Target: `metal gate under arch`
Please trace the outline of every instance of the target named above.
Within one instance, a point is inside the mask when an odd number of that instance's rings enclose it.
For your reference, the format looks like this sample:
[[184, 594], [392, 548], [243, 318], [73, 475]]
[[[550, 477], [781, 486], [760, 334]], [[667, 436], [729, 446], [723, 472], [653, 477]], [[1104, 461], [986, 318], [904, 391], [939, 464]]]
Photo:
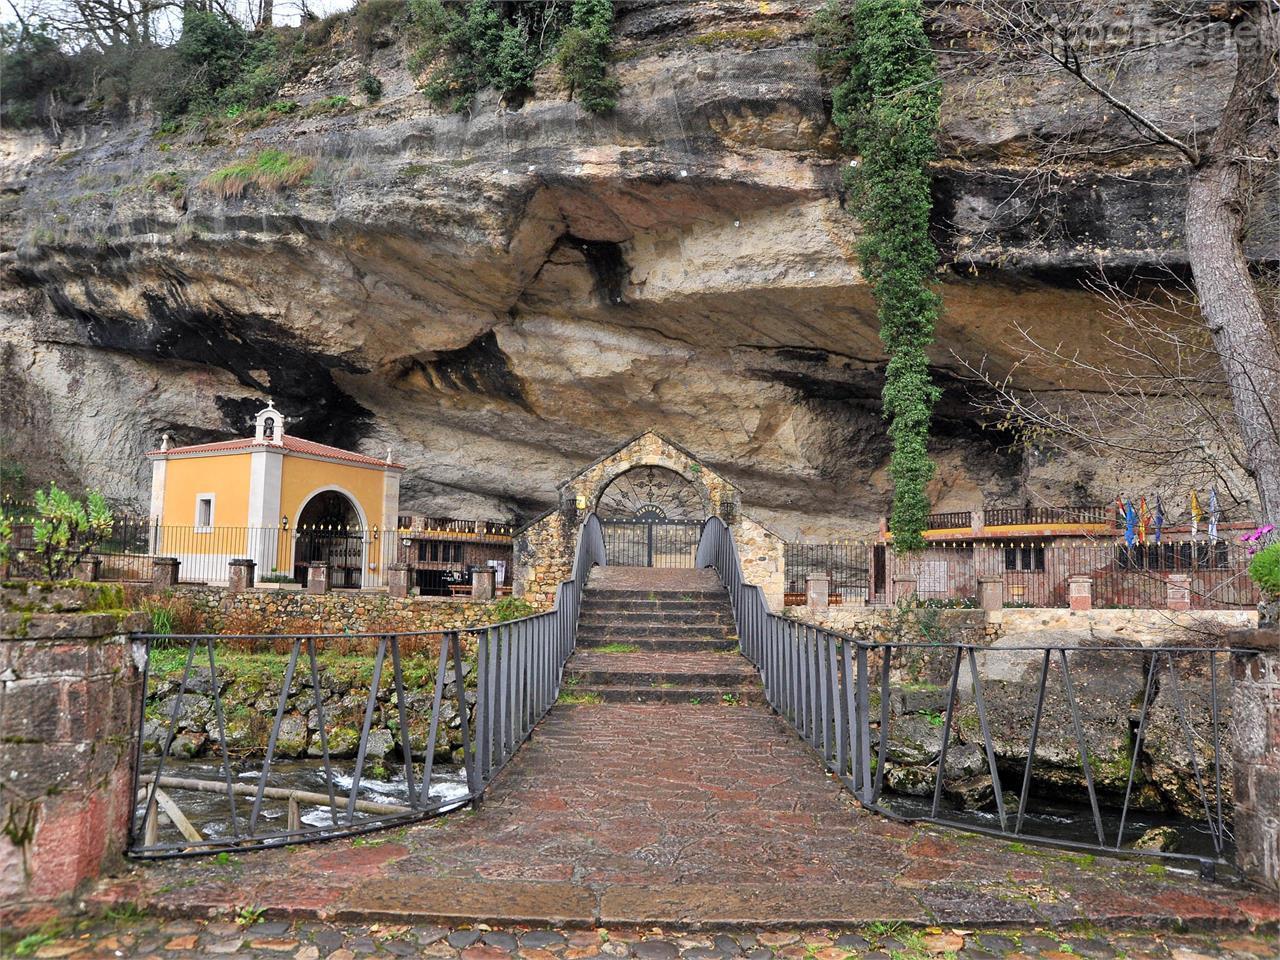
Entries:
[[610, 565], [656, 567], [693, 568], [706, 510], [702, 497], [693, 483], [676, 471], [656, 465], [645, 465], [632, 468], [616, 477], [601, 493], [597, 505], [597, 514], [600, 518], [607, 559]]

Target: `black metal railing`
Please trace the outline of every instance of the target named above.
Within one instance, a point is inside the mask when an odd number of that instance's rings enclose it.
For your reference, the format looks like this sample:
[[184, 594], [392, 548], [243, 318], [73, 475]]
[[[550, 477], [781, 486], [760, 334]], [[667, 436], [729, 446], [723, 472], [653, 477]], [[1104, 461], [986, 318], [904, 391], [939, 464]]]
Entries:
[[[137, 636], [146, 643], [144, 724], [139, 733], [134, 807], [130, 827], [130, 855], [140, 858], [165, 858], [254, 849], [347, 836], [435, 816], [476, 800], [559, 695], [564, 663], [573, 651], [582, 592], [592, 567], [606, 563], [599, 521], [591, 514], [579, 532], [572, 577], [559, 585], [552, 611], [473, 630], [350, 634]], [[268, 696], [275, 705], [270, 726], [254, 731], [256, 709], [228, 706], [233, 658], [242, 670], [247, 657], [257, 698]], [[436, 763], [441, 730], [456, 727], [462, 756], [458, 769], [443, 773]], [[368, 693], [337, 696], [330, 670], [339, 667], [361, 678], [368, 669]], [[376, 719], [389, 762], [400, 767], [393, 781], [370, 754]], [[297, 761], [311, 755], [310, 767]]]
[[968, 511], [959, 511], [955, 512], [949, 512], [931, 513], [925, 517], [925, 530], [933, 530], [964, 528], [970, 528], [972, 524], [972, 513]]
[[[771, 613], [759, 587], [746, 583], [730, 530], [713, 517], [707, 524], [698, 554], [698, 566], [715, 568], [730, 593], [742, 653], [758, 667], [770, 706], [810, 744], [830, 771], [868, 808], [900, 819], [921, 820], [1019, 840], [1107, 853], [1180, 859], [1198, 863], [1204, 875], [1230, 862], [1229, 796], [1222, 776], [1227, 703], [1225, 649], [1196, 646], [1149, 648], [1129, 646], [1082, 648], [1050, 645], [986, 648], [968, 643], [884, 642], [817, 627]], [[928, 803], [912, 808], [886, 792], [887, 777], [900, 765], [892, 744], [906, 708], [895, 708], [894, 670], [937, 678], [943, 712], [914, 717], [910, 725], [937, 727], [937, 742], [914, 760], [925, 769]], [[1192, 852], [1134, 848], [1137, 784], [1148, 790], [1152, 781], [1144, 768], [1156, 753], [1177, 755], [1181, 776], [1200, 816], [1182, 822], [1181, 840], [1205, 839], [1203, 849]], [[971, 749], [979, 745], [976, 768], [964, 772], [970, 789], [986, 790], [995, 817], [965, 819], [942, 806], [952, 774], [947, 757], [962, 742]], [[1143, 676], [1139, 706], [1119, 702], [1092, 686], [1090, 657], [1118, 659]], [[1037, 807], [1060, 797], [1072, 749], [1078, 762], [1072, 767], [1088, 805], [1079, 830], [1049, 829], [1056, 816], [1041, 816]], [[1017, 692], [1030, 696], [1026, 716], [1007, 709], [992, 717], [993, 694], [1003, 704], [1014, 694], [1008, 682], [991, 679], [979, 665], [989, 657], [1001, 658], [1000, 676], [1008, 674], [1010, 658], [1022, 658], [1036, 679]], [[1084, 709], [1107, 714], [1102, 720], [1123, 745], [1114, 757], [1100, 758], [1101, 744], [1088, 742], [1082, 719]], [[1068, 744], [1055, 744], [1048, 777], [1042, 769], [1045, 707], [1061, 711]], [[1151, 746], [1153, 717], [1160, 717], [1160, 743]], [[1012, 782], [1021, 784], [1015, 799], [1005, 796]], [[1186, 677], [1197, 678], [1193, 696]]]
[[1051, 507], [1045, 506], [1030, 506], [1009, 508], [986, 508], [982, 511], [984, 526], [1030, 525], [1048, 524], [1109, 524], [1113, 518], [1111, 512], [1104, 508]]
[[784, 565], [787, 593], [792, 595], [803, 594], [806, 590], [807, 581], [813, 577], [825, 577], [828, 581], [829, 601], [840, 602], [868, 599], [869, 577], [872, 545], [865, 543], [785, 543], [784, 548]]

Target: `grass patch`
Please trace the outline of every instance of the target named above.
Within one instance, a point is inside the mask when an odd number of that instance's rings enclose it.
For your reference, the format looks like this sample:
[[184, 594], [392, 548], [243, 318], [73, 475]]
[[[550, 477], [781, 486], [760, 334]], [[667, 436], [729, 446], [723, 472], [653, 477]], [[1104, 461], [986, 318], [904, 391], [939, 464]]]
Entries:
[[251, 185], [267, 191], [278, 191], [295, 186], [305, 181], [315, 169], [315, 159], [300, 156], [276, 149], [268, 149], [259, 152], [249, 159], [226, 166], [208, 175], [201, 183], [201, 187], [226, 199], [241, 197]]
[[605, 653], [633, 653], [638, 651], [639, 647], [633, 644], [621, 642], [613, 642], [594, 648], [592, 652]]
[[603, 698], [597, 693], [575, 693], [565, 692], [561, 694], [558, 702], [567, 705], [598, 705], [603, 702]]

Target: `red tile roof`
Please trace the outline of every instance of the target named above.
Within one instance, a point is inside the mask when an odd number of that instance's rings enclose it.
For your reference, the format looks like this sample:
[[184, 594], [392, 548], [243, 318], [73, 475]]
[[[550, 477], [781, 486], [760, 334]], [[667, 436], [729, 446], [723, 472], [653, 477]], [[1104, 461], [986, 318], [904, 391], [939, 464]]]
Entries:
[[[292, 436], [286, 434], [282, 439], [282, 447], [290, 452], [344, 462], [395, 469], [405, 469], [404, 465], [372, 457]], [[148, 457], [163, 457], [178, 455], [270, 448], [273, 444], [256, 442], [252, 437], [233, 440], [171, 448], [167, 450], [154, 450], [146, 452]]]

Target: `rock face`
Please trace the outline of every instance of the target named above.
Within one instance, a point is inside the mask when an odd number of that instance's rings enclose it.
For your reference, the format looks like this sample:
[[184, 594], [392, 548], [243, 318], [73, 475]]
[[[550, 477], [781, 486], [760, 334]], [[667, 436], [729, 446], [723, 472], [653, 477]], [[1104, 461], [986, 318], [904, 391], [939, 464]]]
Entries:
[[[5, 443], [14, 458], [142, 506], [148, 479], [142, 455], [168, 429], [183, 444], [244, 435], [252, 412], [270, 395], [300, 436], [394, 456], [409, 466], [401, 502], [436, 513], [527, 518], [554, 503], [554, 483], [626, 438], [656, 426], [741, 487], [745, 507], [786, 535], [863, 532], [888, 507], [887, 444], [878, 398], [884, 361], [873, 303], [856, 267], [857, 224], [842, 207], [840, 157], [808, 29], [817, 0], [777, 4], [640, 0], [619, 6], [616, 72], [622, 86], [617, 111], [597, 118], [566, 99], [550, 66], [539, 75], [537, 94], [513, 111], [485, 93], [468, 116], [437, 112], [416, 90], [395, 37], [382, 38], [369, 65], [386, 90], [381, 101], [348, 113], [282, 116], [273, 126], [163, 138], [147, 119], [67, 127], [60, 140], [5, 132], [0, 166], [5, 278], [0, 301]], [[938, 275], [947, 310], [939, 326], [935, 373], [946, 390], [935, 424], [939, 507], [1018, 498], [1031, 489], [1053, 500], [1109, 500], [1123, 465], [1024, 459], [977, 425], [958, 357], [1008, 370], [1018, 324], [1096, 352], [1107, 350], [1105, 305], [1078, 285], [1085, 268], [1184, 264], [1180, 237], [1183, 179], [1176, 157], [1147, 146], [1068, 77], [1021, 77], [999, 62], [971, 68], [973, 40], [960, 14], [939, 7], [933, 25], [947, 72], [941, 161], [936, 170], [936, 234], [951, 267]], [[1233, 60], [1230, 46], [1214, 50], [1180, 47], [1137, 60], [1116, 79], [1124, 97], [1159, 108], [1174, 134], [1214, 115], [1226, 92]], [[209, 172], [270, 145], [315, 158], [317, 172], [299, 188], [224, 199], [199, 186]], [[306, 105], [354, 90], [362, 67], [337, 45], [288, 96]], [[1037, 171], [1046, 143], [1102, 146], [1103, 160], [1078, 159]], [[1019, 373], [1023, 385], [1091, 389]]]

